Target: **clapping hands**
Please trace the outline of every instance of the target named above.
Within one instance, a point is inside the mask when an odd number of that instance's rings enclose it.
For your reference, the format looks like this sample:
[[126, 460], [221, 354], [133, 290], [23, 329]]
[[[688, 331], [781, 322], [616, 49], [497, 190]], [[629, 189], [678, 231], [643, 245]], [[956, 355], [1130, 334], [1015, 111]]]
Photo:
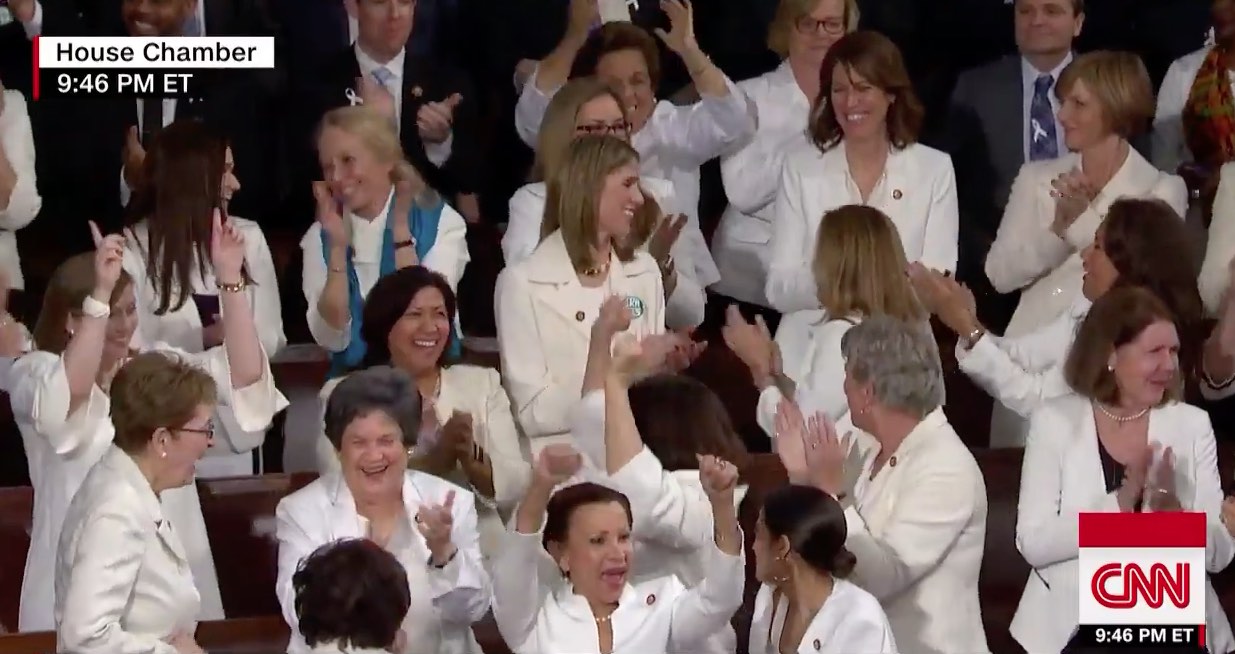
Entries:
[[422, 505], [415, 518], [418, 530], [424, 538], [433, 562], [438, 565], [443, 565], [453, 556], [456, 549], [452, 541], [453, 517], [452, 509], [456, 493], [452, 490], [447, 493], [444, 503]]
[[848, 432], [842, 437], [838, 437], [835, 425], [824, 413], [817, 413], [808, 419], [804, 418], [796, 403], [788, 399], [781, 399], [775, 419], [775, 448], [787, 472], [791, 483], [814, 486], [835, 496], [843, 495], [845, 482], [845, 461], [852, 444], [852, 433]]

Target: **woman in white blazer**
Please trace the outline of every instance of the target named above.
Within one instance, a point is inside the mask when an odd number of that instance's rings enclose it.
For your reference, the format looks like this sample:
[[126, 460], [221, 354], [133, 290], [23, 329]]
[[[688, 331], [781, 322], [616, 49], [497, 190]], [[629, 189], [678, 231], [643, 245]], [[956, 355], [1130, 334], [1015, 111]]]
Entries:
[[[124, 267], [134, 282], [141, 342], [168, 344], [188, 352], [202, 352], [222, 344], [223, 326], [220, 316], [220, 289], [208, 262], [213, 209], [226, 210], [229, 199], [241, 187], [233, 171], [232, 151], [226, 140], [198, 121], [179, 121], [167, 126], [147, 148], [143, 188], [129, 206], [140, 219], [125, 231], [126, 241]], [[274, 356], [285, 344], [278, 284], [270, 251], [261, 228], [253, 221], [229, 216], [230, 223], [242, 233], [246, 249], [243, 277], [262, 346], [268, 356]], [[255, 474], [252, 451], [259, 451], [264, 439], [245, 439], [243, 430], [223, 417], [219, 422], [214, 444], [199, 464], [198, 475], [204, 478]]]
[[757, 525], [753, 547], [756, 559], [756, 576], [762, 582], [755, 601], [749, 639], [750, 654], [779, 654], [783, 652], [819, 652], [825, 654], [897, 654], [896, 642], [884, 610], [875, 597], [846, 579], [855, 567], [855, 557], [845, 546], [847, 531], [844, 510], [836, 499], [818, 488], [802, 485], [791, 485], [773, 491], [765, 498]]
[[774, 435], [774, 420], [779, 403], [786, 397], [837, 420], [848, 410], [842, 384], [845, 364], [841, 352], [841, 341], [850, 328], [869, 315], [888, 315], [902, 320], [923, 322], [927, 318], [904, 274], [908, 265], [893, 221], [875, 207], [848, 205], [828, 211], [823, 217], [818, 230], [811, 268], [821, 308], [790, 313], [781, 321], [773, 341], [761, 317], [753, 324], [746, 322], [736, 307], [730, 307], [723, 333], [727, 346], [746, 364], [760, 393], [756, 410], [756, 421], [770, 437]]
[[401, 654], [428, 652], [481, 654], [470, 626], [488, 612], [491, 592], [489, 576], [482, 564], [474, 500], [470, 492], [439, 477], [408, 469], [409, 458], [418, 454], [422, 401], [412, 378], [401, 370], [380, 365], [351, 374], [336, 386], [326, 410], [326, 433], [340, 456], [340, 468], [281, 500], [276, 510], [276, 532], [279, 543], [277, 593], [284, 617], [292, 631], [289, 653], [300, 654], [310, 651], [298, 626], [294, 577], [303, 560], [322, 545], [343, 538], [368, 538], [395, 556], [406, 571], [411, 606], [401, 618]]
[[[364, 342], [358, 337], [363, 300], [380, 276], [406, 266], [423, 265], [442, 274], [455, 290], [469, 260], [466, 239], [466, 226], [462, 216], [430, 189], [405, 159], [393, 125], [370, 107], [357, 106], [334, 109], [323, 117], [317, 144], [325, 181], [313, 184], [318, 214], [300, 243], [303, 253], [303, 290], [307, 303], [307, 321], [315, 342], [332, 353], [331, 377], [343, 373], [364, 358]], [[461, 352], [461, 338], [452, 338], [452, 352]]]
[[545, 221], [556, 228], [528, 259], [502, 270], [495, 289], [496, 318], [503, 377], [522, 431], [530, 440], [533, 455], [550, 439], [569, 439], [569, 413], [580, 399], [592, 331], [603, 302], [610, 296], [623, 297], [632, 316], [628, 332], [637, 337], [665, 332], [664, 292], [660, 274], [652, 257], [627, 246], [636, 213], [644, 200], [639, 188], [638, 156], [628, 143], [614, 137], [587, 135], [573, 140], [565, 161], [549, 181]]
[[[661, 55], [656, 40], [648, 30], [625, 21], [609, 22], [592, 31], [600, 21], [598, 3], [588, 0], [571, 0], [565, 35], [556, 48], [540, 62], [521, 92], [516, 108], [515, 126], [523, 141], [534, 148], [550, 100], [572, 74], [594, 75], [618, 90], [628, 118], [631, 143], [641, 156], [640, 172], [643, 176], [671, 181], [675, 195], [672, 212], [682, 212], [697, 229], [699, 222], [699, 167], [749, 137], [756, 130], [755, 109], [748, 99], [701, 50], [694, 36], [692, 4], [687, 0], [669, 0], [661, 4], [669, 19], [670, 29], [658, 33], [663, 44], [683, 61], [699, 101], [683, 107], [654, 97], [661, 78]], [[709, 256], [707, 275], [696, 280], [705, 288], [720, 278]]]
[[[51, 580], [65, 512], [91, 466], [102, 457], [114, 439], [109, 388], [114, 373], [137, 351], [131, 346], [139, 326], [133, 280], [122, 268], [122, 236], [97, 237], [95, 253], [69, 258], [53, 275], [34, 334], [35, 350], [17, 360], [10, 372], [10, 401], [27, 456], [36, 501], [20, 603], [19, 630], [26, 631], [50, 630], [54, 625], [52, 612], [55, 601]], [[286, 401], [277, 391], [243, 289], [244, 246], [241, 231], [217, 221], [211, 250], [215, 276], [224, 286], [221, 298], [225, 338], [224, 345], [194, 355], [164, 344], [154, 344], [138, 349], [171, 353], [206, 371], [219, 389], [218, 410], [242, 429], [246, 438], [259, 439]], [[164, 492], [161, 501], [184, 546], [201, 601], [201, 619], [224, 618], [212, 554], [194, 483]]]
[[[544, 222], [546, 190], [545, 182], [563, 162], [570, 142], [579, 135], [591, 133], [607, 134], [630, 141], [629, 126], [618, 95], [605, 83], [589, 76], [568, 81], [550, 101], [539, 132], [532, 182], [518, 189], [510, 200], [508, 225], [501, 242], [507, 266], [527, 258], [552, 230], [546, 230]], [[673, 184], [666, 180], [641, 176], [640, 186], [646, 200], [637, 212], [630, 245], [649, 252], [660, 269], [666, 292], [666, 323], [669, 328], [691, 330], [703, 322], [706, 302], [703, 280], [715, 280], [715, 266], [697, 222], [674, 216]]]
[[741, 603], [744, 577], [744, 552], [733, 497], [738, 475], [733, 465], [708, 455], [700, 461], [700, 480], [711, 506], [714, 531], [701, 582], [690, 588], [673, 575], [636, 583], [630, 576], [635, 556], [631, 540], [633, 521], [630, 503], [622, 493], [590, 481], [553, 489], [577, 474], [583, 459], [569, 444], [547, 445], [538, 455], [532, 482], [517, 511], [497, 566], [503, 574], [495, 576], [494, 616], [503, 639], [515, 654], [638, 654], [644, 652], [694, 652], [707, 637], [725, 628]]
[[112, 385], [111, 419], [115, 427], [114, 441], [90, 471], [68, 507], [56, 557], [55, 590], [56, 651], [86, 654], [113, 654], [119, 652], [148, 652], [152, 654], [200, 654], [204, 651], [193, 642], [202, 603], [184, 537], [175, 527], [182, 519], [161, 501], [165, 493], [194, 484], [195, 466], [208, 447], [214, 431], [212, 418], [218, 392], [212, 376], [185, 360], [157, 351], [136, 355], [118, 371]]
[[1230, 265], [1235, 256], [1235, 162], [1222, 165], [1212, 213], [1220, 219], [1211, 222], [1207, 234], [1206, 247], [1198, 281], [1198, 285], [1207, 310], [1214, 317], [1220, 315], [1224, 298], [1228, 291], [1230, 279]]
[[[398, 270], [380, 279], [366, 299], [362, 335], [368, 346], [361, 367], [391, 365], [411, 375], [424, 404], [422, 449], [410, 465], [469, 489], [475, 498], [481, 538], [481, 553], [490, 559], [505, 530], [505, 524], [531, 477], [527, 440], [519, 434], [499, 373], [490, 368], [454, 363], [445, 352], [457, 306], [455, 296], [442, 276], [419, 265]], [[323, 475], [340, 471], [338, 453], [326, 435], [324, 409], [339, 379], [328, 381], [320, 393], [323, 415], [317, 446], [318, 469]]]
[[[635, 584], [673, 576], [690, 588], [703, 582], [713, 547], [713, 508], [700, 479], [700, 456], [709, 455], [734, 464], [740, 472], [747, 456], [744, 445], [730, 423], [728, 413], [716, 394], [700, 381], [681, 375], [654, 374], [668, 349], [655, 336], [636, 344], [619, 340], [612, 361], [594, 367], [601, 370], [585, 382], [585, 395], [575, 412], [572, 432], [578, 449], [595, 468], [594, 481], [619, 491], [629, 500], [636, 554], [629, 576]], [[738, 643], [732, 628], [727, 625], [710, 635], [705, 642], [694, 643], [687, 649], [702, 654], [733, 653]], [[620, 319], [592, 340], [594, 362], [609, 358], [611, 337], [623, 329]], [[735, 511], [746, 495], [747, 486], [739, 483], [732, 494]], [[602, 317], [602, 321], [622, 314], [615, 312]]]
[[402, 650], [400, 625], [410, 606], [410, 593], [406, 573], [397, 558], [370, 540], [362, 538], [336, 540], [320, 547], [303, 560], [293, 577], [299, 632], [315, 654], [387, 654]]
[[[1117, 286], [1147, 287], [1168, 305], [1181, 328], [1194, 337], [1186, 340], [1181, 355], [1186, 370], [1196, 371], [1204, 317], [1196, 284], [1194, 250], [1191, 235], [1175, 210], [1159, 199], [1123, 198], [1112, 203], [1092, 242], [1082, 250], [1082, 292], [1064, 314], [1034, 331], [1019, 337], [991, 335], [978, 320], [971, 294], [953, 279], [918, 266], [910, 272], [920, 296], [940, 321], [957, 335], [956, 358], [961, 369], [983, 389], [1024, 419], [1049, 399], [1070, 392], [1061, 372], [1077, 328], [1093, 301]], [[992, 447], [1024, 447], [1026, 423], [1007, 421], [1002, 431], [991, 430]]]
[[32, 129], [25, 99], [19, 91], [5, 89], [0, 84], [0, 271], [7, 275], [10, 287], [19, 291], [25, 288], [18, 253], [15, 232], [29, 225], [40, 212], [43, 203], [36, 186], [35, 152]]
[[[796, 404], [785, 401], [777, 419], [776, 448], [792, 482], [812, 485], [833, 495], [844, 505], [847, 530], [845, 545], [858, 559], [851, 580], [881, 601], [900, 651], [919, 653], [988, 652], [978, 595], [978, 581], [986, 534], [987, 498], [983, 476], [972, 454], [950, 426], [942, 408], [944, 388], [941, 365], [934, 337], [927, 325], [884, 316], [870, 316], [848, 332], [841, 346], [846, 362], [845, 391], [853, 426], [873, 437], [875, 455], [866, 457], [851, 496], [846, 490], [848, 475], [845, 465], [849, 437], [837, 438], [825, 415], [816, 414], [809, 428]], [[802, 446], [808, 435], [814, 447]], [[827, 434], [822, 438], [811, 434], [816, 431]]]
[[[1097, 300], [1082, 323], [1066, 363], [1065, 376], [1073, 392], [1044, 404], [1031, 418], [1022, 472], [1016, 536], [1018, 550], [1033, 569], [1010, 627], [1012, 635], [1029, 652], [1059, 652], [1069, 644], [1078, 623], [1078, 513], [1182, 510], [1206, 513], [1209, 523], [1206, 547], [1206, 570], [1213, 574], [1225, 568], [1235, 555], [1235, 543], [1220, 520], [1223, 497], [1216, 458], [1216, 441], [1207, 415], [1201, 410], [1179, 402], [1184, 377], [1176, 359], [1180, 341], [1170, 310], [1149, 291], [1133, 287], [1114, 290]], [[1214, 590], [1206, 583], [1206, 645], [1211, 653], [1235, 650], [1235, 639]]]
[[1055, 90], [1062, 103], [1059, 115], [1069, 153], [1055, 160], [1025, 163], [1014, 182], [1002, 221], [985, 263], [985, 271], [995, 289], [1003, 294], [1022, 289], [1019, 303], [1005, 334], [1012, 337], [1027, 334], [1059, 317], [1079, 295], [1082, 271], [1079, 253], [1092, 242], [1096, 231], [1112, 202], [1124, 196], [1159, 198], [1166, 201], [1181, 217], [1187, 211], [1188, 195], [1182, 178], [1156, 170], [1127, 142], [1147, 122], [1152, 111], [1153, 89], [1141, 59], [1131, 53], [1100, 51], [1077, 56], [1060, 74]]
[[924, 111], [913, 90], [899, 50], [889, 39], [873, 31], [859, 31], [845, 36], [831, 47], [820, 71], [821, 89], [828, 92], [826, 106], [821, 102], [810, 124], [811, 145], [789, 152], [784, 164], [774, 212], [771, 242], [771, 261], [765, 291], [771, 305], [784, 314], [821, 308], [811, 268], [820, 222], [827, 211], [853, 203], [879, 209], [894, 222], [906, 257], [938, 269], [954, 270], [957, 259], [958, 209], [954, 174], [949, 156], [917, 142]]
[[1189, 164], [1195, 165], [1197, 189], [1205, 189], [1221, 167], [1235, 156], [1235, 136], [1230, 131], [1224, 111], [1235, 92], [1229, 77], [1231, 69], [1226, 57], [1235, 45], [1235, 17], [1222, 0], [1213, 0], [1210, 15], [1213, 26], [1204, 45], [1199, 49], [1177, 59], [1170, 65], [1159, 88], [1153, 124], [1152, 150], [1154, 162], [1160, 169], [1171, 172], [1186, 171]]
[[768, 32], [768, 47], [782, 57], [782, 62], [774, 71], [737, 83], [737, 88], [749, 98], [757, 113], [757, 131], [737, 148], [721, 157], [722, 182], [729, 203], [712, 238], [712, 251], [722, 278], [711, 289], [727, 298], [762, 307], [771, 307], [765, 293], [775, 204], [787, 152], [808, 147], [807, 130], [812, 108], [820, 96], [820, 67], [829, 49], [840, 37], [857, 29], [860, 14], [856, 0], [780, 0]]

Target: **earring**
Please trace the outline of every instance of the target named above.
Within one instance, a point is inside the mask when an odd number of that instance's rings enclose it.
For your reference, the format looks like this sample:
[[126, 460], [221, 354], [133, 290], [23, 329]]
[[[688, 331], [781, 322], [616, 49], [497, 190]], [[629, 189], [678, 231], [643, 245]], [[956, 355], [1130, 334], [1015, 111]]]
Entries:
[[165, 459], [167, 456], [167, 454], [166, 450], [162, 450], [164, 451], [161, 451], [160, 457]]
[[[789, 580], [789, 574], [772, 575], [772, 581], [777, 584], [782, 584]], [[775, 559], [781, 569], [787, 568], [787, 557], [782, 555]]]
[[1113, 372], [1114, 368], [1113, 364], [1109, 364], [1108, 362], [1107, 368], [1108, 372]]

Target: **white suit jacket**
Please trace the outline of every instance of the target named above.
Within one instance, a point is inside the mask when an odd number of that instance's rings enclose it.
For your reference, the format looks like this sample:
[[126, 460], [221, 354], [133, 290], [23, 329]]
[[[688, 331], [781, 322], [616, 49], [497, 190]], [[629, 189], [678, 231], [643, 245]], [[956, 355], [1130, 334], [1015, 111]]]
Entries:
[[[529, 258], [502, 271], [495, 287], [495, 311], [503, 378], [522, 431], [531, 441], [533, 455], [538, 452], [547, 437], [568, 438], [570, 411], [579, 401], [592, 328], [598, 314], [594, 289], [583, 288], [571, 263], [559, 231], [546, 238]], [[665, 332], [664, 292], [659, 270], [650, 256], [639, 251], [629, 263], [612, 258], [604, 293], [640, 299], [643, 313], [633, 319], [628, 333], [638, 337]]]
[[[799, 654], [897, 654], [896, 641], [883, 608], [874, 596], [847, 580], [834, 578], [832, 591], [808, 625], [795, 651]], [[749, 654], [780, 654], [779, 644], [789, 603], [788, 597], [782, 596], [774, 603], [775, 588], [764, 583], [756, 595], [749, 637]]]
[[1164, 200], [1182, 217], [1187, 210], [1188, 194], [1182, 178], [1158, 170], [1131, 147], [1124, 163], [1091, 204], [1065, 231], [1066, 239], [1059, 238], [1050, 229], [1054, 219], [1056, 202], [1051, 196], [1051, 182], [1060, 175], [1080, 167], [1080, 155], [1073, 152], [1052, 160], [1025, 163], [1014, 181], [1002, 221], [985, 263], [985, 271], [995, 289], [1003, 294], [1024, 288], [1020, 301], [1006, 332], [1006, 336], [1021, 336], [1059, 317], [1080, 293], [1083, 271], [1079, 253], [1091, 243], [1111, 203], [1123, 197], [1152, 197]]
[[55, 576], [57, 651], [79, 654], [176, 654], [176, 649], [164, 641], [179, 632], [195, 632], [200, 603], [187, 551], [149, 483], [130, 456], [113, 445], [87, 476], [68, 509], [59, 546]]
[[[612, 654], [644, 654], [652, 652], [695, 652], [703, 640], [729, 626], [730, 617], [741, 606], [744, 582], [744, 554], [729, 557], [713, 545], [706, 555], [703, 581], [689, 590], [677, 577], [669, 576], [626, 585], [610, 623], [613, 631]], [[598, 631], [592, 611], [584, 598], [575, 594], [561, 576], [543, 574], [554, 565], [542, 547], [542, 534], [522, 534], [512, 531], [494, 568], [503, 572], [494, 578], [494, 616], [503, 639], [515, 654], [599, 654]]]
[[954, 271], [957, 260], [958, 236], [958, 205], [954, 172], [949, 155], [918, 143], [889, 151], [883, 176], [865, 203], [851, 177], [842, 142], [823, 153], [812, 144], [796, 148], [786, 156], [775, 206], [770, 251], [770, 266], [765, 291], [771, 305], [783, 313], [820, 308], [812, 269], [819, 226], [826, 212], [849, 204], [865, 204], [885, 212], [896, 227], [909, 262], [920, 261], [929, 268]]
[[35, 165], [36, 159], [32, 128], [25, 99], [18, 90], [3, 90], [3, 111], [0, 115], [0, 149], [18, 177], [4, 208], [0, 208], [0, 268], [8, 277], [12, 289], [25, 289], [17, 248], [16, 231], [22, 229], [34, 220], [42, 208], [42, 199], [37, 190]]
[[974, 457], [952, 429], [941, 407], [925, 417], [902, 442], [892, 458], [870, 479], [875, 456], [866, 460], [854, 494], [855, 504], [845, 510], [848, 532], [846, 545], [857, 557], [857, 566], [851, 580], [881, 601], [901, 651], [923, 654], [988, 653], [978, 594], [978, 582], [985, 541], [987, 507], [985, 481]]
[[[451, 490], [455, 492], [452, 539], [458, 549], [457, 554], [442, 570], [429, 566], [430, 553], [422, 535], [413, 526], [409, 552], [393, 553], [405, 566], [412, 598], [409, 616], [426, 625], [420, 635], [410, 634], [403, 654], [434, 652], [445, 654], [479, 654], [480, 650], [472, 633], [471, 624], [482, 619], [489, 609], [491, 594], [490, 580], [481, 560], [474, 499], [468, 491], [442, 479], [415, 471], [406, 471], [402, 497], [410, 524], [415, 526], [415, 516], [422, 504], [441, 504]], [[277, 584], [276, 590], [283, 615], [292, 633], [288, 651], [294, 654], [309, 652], [308, 647], [299, 633], [292, 579], [302, 560], [322, 545], [341, 539], [367, 537], [367, 521], [357, 513], [353, 497], [341, 474], [331, 474], [322, 477], [300, 490], [282, 499], [276, 509], [276, 528], [279, 545]]]
[[[1078, 516], [1080, 512], [1119, 512], [1115, 494], [1107, 492], [1100, 460], [1092, 403], [1079, 395], [1071, 394], [1052, 400], [1032, 414], [1024, 458], [1018, 507], [1016, 537], [1018, 550], [1033, 569], [1009, 631], [1028, 652], [1059, 652], [1071, 637], [1078, 623]], [[1183, 403], [1170, 403], [1149, 413], [1149, 442], [1171, 447], [1175, 460], [1175, 480], [1178, 498], [1186, 510], [1206, 513], [1210, 517], [1206, 550], [1208, 572], [1222, 571], [1235, 555], [1235, 545], [1219, 518], [1223, 496], [1217, 467], [1215, 438], [1207, 413]], [[1207, 617], [1206, 644], [1211, 652], [1228, 652], [1235, 648], [1235, 639], [1212, 586], [1207, 583], [1206, 594]]]
[[[786, 374], [796, 385], [795, 401], [804, 410], [825, 412], [831, 420], [836, 421], [849, 411], [843, 388], [845, 364], [841, 349], [841, 341], [847, 331], [860, 322], [860, 317], [831, 319], [823, 309], [798, 311], [784, 316], [776, 332], [775, 341], [780, 350]], [[774, 385], [760, 391], [756, 408], [756, 421], [769, 437], [774, 437], [775, 414], [784, 394]]]
[[[491, 462], [495, 495], [491, 501], [483, 499], [471, 489], [476, 498], [482, 553], [489, 558], [502, 538], [505, 530], [505, 521], [526, 490], [531, 474], [529, 445], [516, 428], [510, 402], [496, 369], [457, 364], [441, 369], [440, 393], [434, 405], [434, 411], [439, 424], [444, 424], [456, 410], [472, 415], [475, 441], [486, 450]], [[316, 458], [320, 474], [337, 474], [340, 469], [338, 454], [326, 436], [323, 422], [319, 422], [319, 435], [316, 441]], [[320, 394], [322, 417], [332, 391], [345, 376], [327, 381]], [[446, 479], [463, 487], [468, 487], [466, 476], [460, 470]]]
[[[675, 329], [693, 329], [703, 322], [706, 302], [705, 286], [719, 279], [719, 274], [697, 222], [689, 219], [670, 251], [678, 271], [676, 287], [666, 303], [666, 326]], [[502, 239], [502, 248], [506, 265], [511, 266], [529, 257], [539, 244], [547, 191], [544, 182], [535, 182], [520, 187], [510, 199], [508, 225]], [[654, 198], [666, 216], [682, 212], [674, 204], [673, 185], [670, 181], [654, 178], [641, 178], [640, 186]]]
[[[54, 586], [46, 581], [52, 578], [57, 547], [68, 507], [90, 470], [110, 448], [115, 431], [110, 419], [110, 397], [95, 385], [87, 402], [70, 414], [70, 394], [63, 358], [50, 352], [36, 351], [19, 358], [13, 367], [10, 401], [27, 456], [35, 504], [19, 610], [19, 629], [26, 632], [53, 629]], [[162, 344], [151, 349], [184, 358], [208, 372], [218, 387], [219, 408], [215, 415], [228, 415], [231, 422], [244, 429], [244, 438], [261, 440], [274, 415], [287, 404], [276, 388], [268, 367], [259, 383], [242, 389], [232, 389], [225, 347], [219, 347], [193, 355]], [[201, 596], [202, 619], [220, 619], [224, 617], [213, 560], [195, 484], [163, 492], [162, 501], [187, 551]]]
[[1231, 275], [1229, 266], [1235, 255], [1235, 162], [1225, 164], [1220, 170], [1220, 180], [1213, 208], [1213, 219], [1209, 227], [1205, 254], [1198, 281], [1198, 288], [1210, 316], [1217, 316], [1224, 296], [1230, 284]]
[[[135, 337], [135, 343], [166, 343], [186, 352], [198, 353], [204, 350], [202, 335], [203, 320], [193, 299], [188, 296], [179, 309], [169, 309], [164, 315], [156, 315], [158, 284], [150, 279], [147, 273], [149, 246], [147, 225], [144, 221], [127, 230], [123, 266], [133, 280], [139, 318], [139, 332]], [[246, 290], [260, 341], [268, 357], [274, 356], [286, 345], [277, 280], [270, 251], [261, 228], [254, 221], [232, 217], [232, 221], [244, 236], [248, 273], [254, 281]], [[254, 474], [251, 451], [263, 444], [264, 434], [258, 439], [246, 438], [242, 429], [225, 413], [220, 415], [215, 440], [198, 466], [198, 475], [202, 478]], [[190, 292], [217, 296], [219, 292], [211, 264], [207, 261], [204, 278], [194, 264]]]
[[809, 146], [806, 133], [812, 98], [807, 98], [798, 85], [787, 60], [776, 69], [758, 77], [738, 82], [737, 87], [748, 96], [756, 108], [758, 120], [757, 132], [721, 158], [721, 174], [728, 205], [713, 236], [712, 247], [722, 279], [713, 287], [715, 291], [742, 301], [768, 306], [765, 288], [770, 258], [769, 242], [771, 238], [775, 201], [787, 152]]

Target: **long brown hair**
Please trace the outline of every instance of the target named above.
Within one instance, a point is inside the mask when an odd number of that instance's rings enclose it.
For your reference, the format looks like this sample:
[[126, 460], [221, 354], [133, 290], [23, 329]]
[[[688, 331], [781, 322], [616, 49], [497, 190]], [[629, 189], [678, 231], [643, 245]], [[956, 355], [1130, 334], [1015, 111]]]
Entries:
[[820, 68], [820, 91], [813, 105], [809, 129], [810, 140], [821, 150], [826, 151], [840, 142], [843, 136], [831, 102], [826, 100], [830, 97], [835, 69], [842, 66], [852, 74], [856, 73], [873, 86], [892, 96], [893, 100], [887, 111], [886, 121], [888, 138], [893, 147], [901, 149], [917, 142], [924, 121], [925, 111], [915, 92], [900, 51], [892, 41], [880, 33], [867, 30], [862, 30], [846, 34], [830, 48]]
[[[1153, 292], [1144, 288], [1128, 286], [1114, 289], [1106, 293], [1095, 302], [1080, 325], [1064, 365], [1065, 380], [1074, 391], [1088, 399], [1111, 405], [1119, 403], [1119, 387], [1114, 373], [1108, 365], [1110, 357], [1115, 350], [1133, 341], [1149, 326], [1159, 321], [1174, 323], [1172, 312]], [[1184, 371], [1181, 367], [1176, 370], [1175, 381], [1163, 396], [1162, 405], [1182, 398], [1184, 387]]]
[[[55, 270], [44, 294], [42, 306], [32, 334], [35, 347], [39, 350], [57, 354], [62, 354], [71, 338], [67, 330], [68, 317], [80, 315], [83, 302], [92, 292], [96, 284], [94, 268], [95, 252], [86, 252], [66, 259]], [[109, 299], [109, 303], [113, 308], [122, 294], [132, 283], [132, 278], [123, 269]]]
[[[201, 277], [206, 278], [210, 253], [213, 212], [222, 206], [221, 181], [224, 174], [228, 143], [220, 134], [199, 121], [175, 121], [157, 135], [144, 161], [144, 183], [135, 200], [132, 214], [135, 221], [146, 220], [147, 240], [137, 246], [145, 249], [147, 279], [154, 285], [157, 306], [154, 315], [162, 315], [181, 308], [191, 294], [194, 259]], [[244, 281], [251, 283], [246, 266], [243, 272]], [[135, 239], [131, 230], [128, 237]]]
[[[629, 164], [638, 164], [639, 154], [626, 142], [611, 136], [584, 135], [571, 142], [562, 166], [548, 179], [545, 212], [542, 224], [542, 238], [560, 229], [569, 256], [576, 272], [597, 264], [593, 260], [591, 248], [598, 236], [598, 203], [608, 176], [622, 166]], [[612, 244], [614, 254], [623, 262], [632, 261], [635, 249], [627, 242]]]

